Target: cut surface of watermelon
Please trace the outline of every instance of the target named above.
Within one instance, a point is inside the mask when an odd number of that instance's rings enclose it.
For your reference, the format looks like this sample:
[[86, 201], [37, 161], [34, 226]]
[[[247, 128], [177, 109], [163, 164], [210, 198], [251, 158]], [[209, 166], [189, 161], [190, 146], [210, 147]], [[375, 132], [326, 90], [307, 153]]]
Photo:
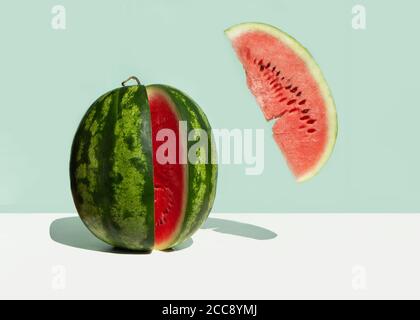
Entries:
[[226, 32], [246, 72], [247, 83], [250, 90], [256, 98], [266, 120], [276, 120], [273, 129], [273, 137], [284, 155], [291, 170], [299, 181], [308, 180], [318, 173], [330, 156], [335, 144], [337, 132], [337, 119], [335, 106], [331, 93], [319, 67], [306, 49], [289, 35], [270, 25], [259, 23], [245, 23], [229, 28]]
[[[179, 136], [179, 119], [176, 110], [171, 101], [165, 94], [158, 89], [154, 88], [147, 88], [148, 95], [151, 114], [153, 150], [154, 184], [155, 235], [155, 248], [158, 249], [164, 247], [178, 235], [182, 222], [185, 209], [186, 177], [186, 166], [179, 161], [180, 151], [181, 153], [184, 147], [177, 144], [182, 142]], [[167, 139], [163, 141], [158, 140], [157, 135], [160, 131], [166, 135], [164, 131], [160, 130], [170, 130], [176, 137], [176, 146], [172, 145], [172, 150], [176, 150], [176, 163], [162, 163], [157, 159], [159, 146], [165, 151], [165, 156], [168, 156], [167, 152], [171, 152], [166, 147], [169, 143]]]

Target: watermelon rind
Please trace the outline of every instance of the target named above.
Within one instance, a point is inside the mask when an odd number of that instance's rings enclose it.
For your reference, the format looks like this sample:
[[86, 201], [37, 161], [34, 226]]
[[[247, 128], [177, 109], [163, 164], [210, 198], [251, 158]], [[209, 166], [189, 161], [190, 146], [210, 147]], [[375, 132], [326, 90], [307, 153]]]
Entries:
[[154, 190], [153, 186], [152, 141], [150, 125], [150, 112], [145, 87], [140, 85], [119, 88], [107, 93], [92, 104], [79, 126], [72, 145], [70, 168], [71, 189], [77, 210], [82, 220], [87, 227], [95, 236], [114, 247], [139, 251], [150, 251], [154, 244]]

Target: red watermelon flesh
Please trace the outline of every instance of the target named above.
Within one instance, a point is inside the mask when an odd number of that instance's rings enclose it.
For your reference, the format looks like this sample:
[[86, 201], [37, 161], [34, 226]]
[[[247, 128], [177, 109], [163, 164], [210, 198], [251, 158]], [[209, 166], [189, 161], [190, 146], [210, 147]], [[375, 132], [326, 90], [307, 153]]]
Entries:
[[[152, 91], [148, 90], [148, 95], [151, 114], [152, 129], [154, 177], [155, 229], [155, 248], [165, 247], [165, 244], [173, 240], [180, 228], [185, 207], [185, 195], [186, 182], [185, 177], [187, 168], [185, 164], [181, 164], [179, 160], [179, 152], [183, 152], [183, 147], [177, 144], [183, 142], [179, 138], [179, 119], [174, 107], [171, 105], [171, 101], [160, 91]], [[171, 130], [175, 135], [175, 145], [170, 146], [176, 153], [176, 163], [163, 164], [158, 161], [157, 156], [159, 147], [167, 151], [165, 154], [166, 157], [170, 151], [165, 147], [168, 146], [168, 138], [164, 141], [158, 141], [157, 135], [160, 130]]]
[[277, 119], [273, 129], [274, 138], [285, 157], [290, 168], [299, 181], [307, 180], [317, 173], [329, 157], [335, 143], [337, 128], [335, 106], [328, 87], [319, 68], [306, 49], [289, 36], [276, 28], [265, 24], [253, 23], [247, 23], [230, 28], [226, 32], [246, 72], [247, 82], [249, 88], [255, 97], [267, 121]]

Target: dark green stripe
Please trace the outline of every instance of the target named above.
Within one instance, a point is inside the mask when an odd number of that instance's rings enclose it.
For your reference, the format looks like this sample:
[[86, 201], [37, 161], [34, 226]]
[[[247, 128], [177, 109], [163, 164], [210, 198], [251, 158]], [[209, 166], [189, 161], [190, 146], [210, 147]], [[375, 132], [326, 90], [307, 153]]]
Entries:
[[[98, 160], [98, 165], [97, 184], [95, 190], [94, 196], [96, 204], [100, 209], [102, 218], [103, 225], [112, 241], [113, 246], [120, 246], [122, 245], [120, 237], [120, 228], [113, 220], [110, 214], [114, 196], [112, 187], [115, 182], [115, 180], [110, 173], [113, 166], [113, 154], [115, 146], [115, 138], [114, 131], [118, 116], [121, 90], [114, 90], [111, 96], [111, 101], [107, 115], [104, 119], [97, 119], [104, 124], [98, 144], [94, 146], [96, 150], [96, 156]], [[98, 108], [104, 109], [104, 106], [100, 107], [100, 103], [99, 101]]]

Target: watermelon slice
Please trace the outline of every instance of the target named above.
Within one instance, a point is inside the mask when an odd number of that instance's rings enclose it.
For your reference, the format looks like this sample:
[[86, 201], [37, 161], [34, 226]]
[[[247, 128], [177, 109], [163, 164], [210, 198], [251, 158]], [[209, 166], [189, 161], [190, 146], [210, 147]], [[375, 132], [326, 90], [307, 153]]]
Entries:
[[284, 155], [291, 170], [299, 182], [306, 181], [318, 173], [330, 156], [335, 144], [337, 133], [337, 120], [335, 104], [328, 86], [319, 67], [307, 50], [291, 36], [272, 26], [260, 23], [245, 23], [230, 28], [225, 31], [233, 46], [246, 72], [247, 82], [249, 88], [255, 97], [266, 119], [276, 121], [273, 127], [273, 137]]
[[[177, 114], [176, 107], [172, 105], [171, 99], [167, 96], [165, 92], [152, 87], [148, 89], [148, 95], [151, 114], [152, 129], [154, 180], [155, 204], [155, 248], [159, 249], [167, 247], [168, 243], [171, 243], [179, 232], [184, 216], [186, 198], [185, 196], [186, 192], [187, 164], [182, 164], [178, 161], [172, 164], [160, 164], [157, 158], [157, 151], [160, 145], [167, 142], [158, 140], [157, 135], [160, 130], [171, 130], [176, 136], [176, 141], [180, 143], [183, 141], [179, 136], [179, 115]], [[185, 148], [185, 146], [175, 146], [177, 150], [177, 160], [180, 157], [179, 150]]]

